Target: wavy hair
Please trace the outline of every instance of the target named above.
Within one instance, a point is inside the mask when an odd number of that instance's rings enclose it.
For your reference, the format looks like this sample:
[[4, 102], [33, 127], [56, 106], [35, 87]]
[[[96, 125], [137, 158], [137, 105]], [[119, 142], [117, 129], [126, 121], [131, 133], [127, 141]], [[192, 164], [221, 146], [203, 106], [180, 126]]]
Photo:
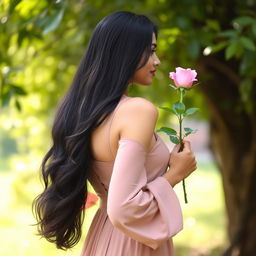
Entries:
[[90, 175], [92, 160], [92, 154], [90, 148], [90, 138], [92, 133], [112, 112], [125, 92], [135, 71], [145, 65], [151, 53], [152, 36], [153, 32], [157, 37], [157, 27], [145, 16], [123, 11], [118, 11], [107, 16], [100, 21], [94, 30], [86, 51], [79, 65], [71, 85], [57, 109], [52, 130], [52, 145], [42, 161], [41, 170], [44, 186], [44, 191], [33, 200], [33, 212], [36, 217], [39, 235], [56, 244], [57, 248], [65, 250], [72, 247], [80, 240], [82, 232], [81, 228], [84, 218], [84, 212], [83, 207], [87, 199], [87, 182]]

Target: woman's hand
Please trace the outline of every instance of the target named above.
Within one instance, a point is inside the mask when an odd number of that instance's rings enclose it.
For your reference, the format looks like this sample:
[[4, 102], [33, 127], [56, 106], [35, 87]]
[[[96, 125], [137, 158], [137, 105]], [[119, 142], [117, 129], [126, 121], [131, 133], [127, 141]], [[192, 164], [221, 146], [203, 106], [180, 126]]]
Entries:
[[176, 145], [170, 154], [169, 165], [169, 171], [164, 174], [163, 177], [165, 177], [171, 185], [173, 187], [182, 180], [189, 176], [192, 172], [196, 170], [197, 168], [196, 164], [197, 164], [195, 157], [192, 151], [191, 152], [190, 142], [188, 141], [184, 141], [184, 147], [183, 151], [179, 152], [180, 145]]

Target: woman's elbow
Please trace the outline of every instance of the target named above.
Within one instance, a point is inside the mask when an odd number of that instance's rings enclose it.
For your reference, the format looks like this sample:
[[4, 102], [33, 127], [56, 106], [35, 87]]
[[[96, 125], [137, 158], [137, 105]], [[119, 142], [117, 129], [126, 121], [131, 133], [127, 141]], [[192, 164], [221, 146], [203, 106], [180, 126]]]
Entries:
[[113, 226], [118, 227], [116, 228], [121, 228], [123, 225], [123, 218], [124, 218], [123, 214], [124, 212], [122, 208], [119, 204], [113, 203], [108, 203], [107, 206], [107, 214]]

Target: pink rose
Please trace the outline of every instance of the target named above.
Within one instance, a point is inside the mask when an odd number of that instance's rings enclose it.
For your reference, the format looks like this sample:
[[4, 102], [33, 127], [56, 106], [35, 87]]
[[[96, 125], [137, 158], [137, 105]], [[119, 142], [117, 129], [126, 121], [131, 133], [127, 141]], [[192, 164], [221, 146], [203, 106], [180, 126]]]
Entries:
[[180, 67], [177, 67], [176, 70], [176, 74], [175, 72], [171, 72], [169, 73], [169, 77], [173, 80], [176, 86], [176, 87], [180, 87], [189, 88], [192, 86], [193, 82], [193, 81], [197, 81], [196, 76], [197, 76], [197, 72], [194, 70], [188, 69], [184, 69]]

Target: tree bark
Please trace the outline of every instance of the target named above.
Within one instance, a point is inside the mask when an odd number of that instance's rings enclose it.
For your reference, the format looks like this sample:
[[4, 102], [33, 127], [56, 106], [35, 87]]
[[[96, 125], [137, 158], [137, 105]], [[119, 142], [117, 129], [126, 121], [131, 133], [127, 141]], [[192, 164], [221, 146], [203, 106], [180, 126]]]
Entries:
[[[230, 245], [224, 253], [225, 256], [256, 256], [256, 237], [255, 233], [256, 227], [256, 112], [254, 107], [253, 113], [246, 112], [240, 99], [239, 88], [240, 78], [237, 76], [238, 72], [237, 63], [231, 62], [226, 62], [222, 56], [217, 56], [213, 57], [204, 57], [200, 60], [198, 68], [200, 77], [207, 73], [211, 74], [208, 79], [206, 77], [206, 84], [201, 85], [200, 89], [206, 97], [211, 121], [210, 126], [210, 146], [214, 154], [217, 165], [221, 172], [224, 191], [228, 226], [227, 228], [230, 241]], [[253, 93], [256, 101], [256, 90], [254, 85]]]

